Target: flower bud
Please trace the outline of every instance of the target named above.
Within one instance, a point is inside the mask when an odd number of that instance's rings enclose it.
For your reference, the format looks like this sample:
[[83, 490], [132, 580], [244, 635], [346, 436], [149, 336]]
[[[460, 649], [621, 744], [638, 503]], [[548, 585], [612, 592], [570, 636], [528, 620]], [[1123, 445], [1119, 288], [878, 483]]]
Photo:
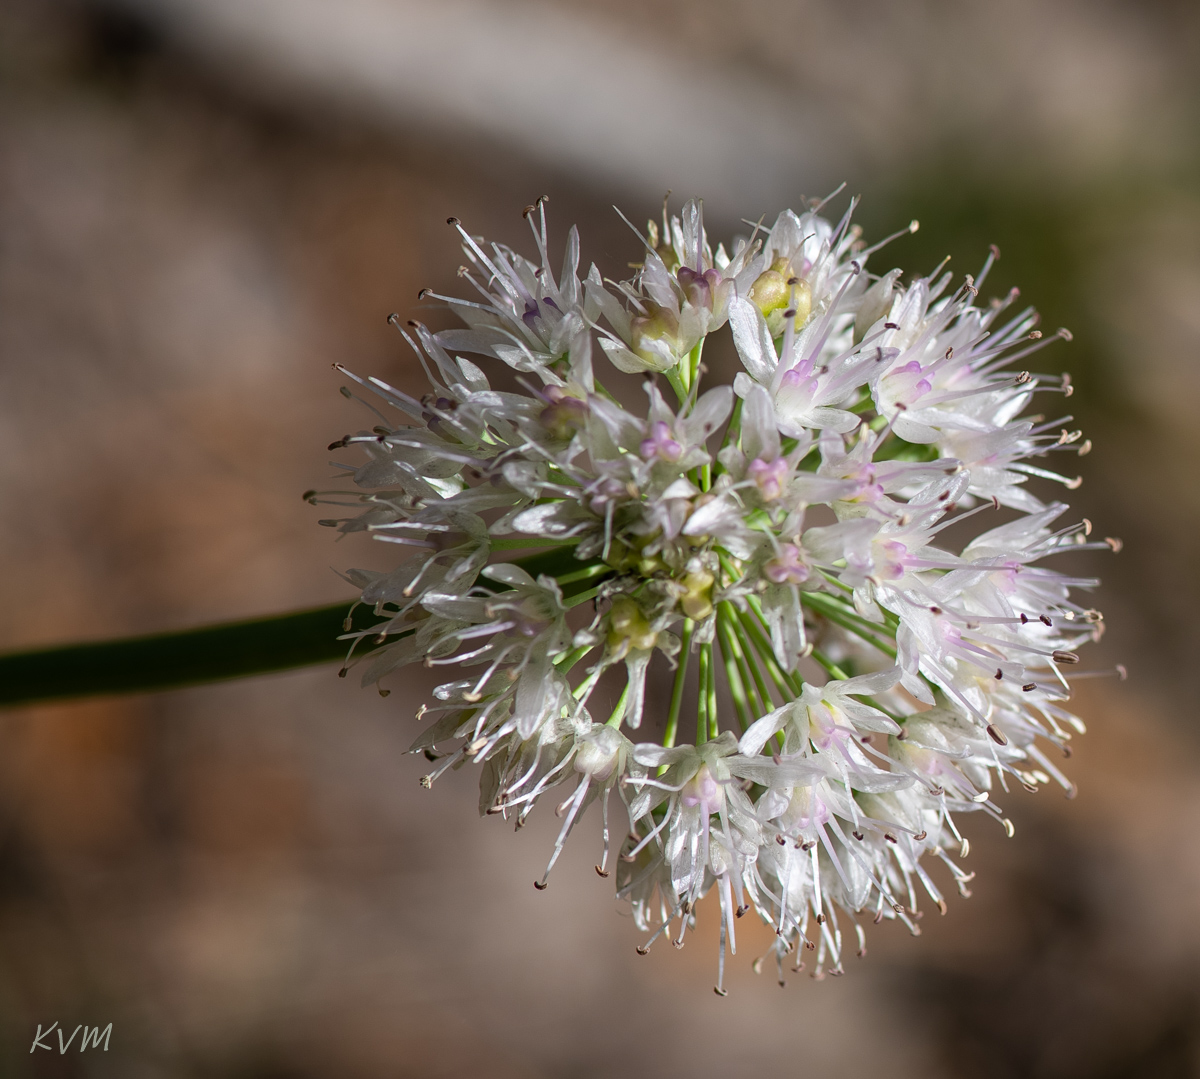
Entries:
[[607, 641], [609, 648], [614, 651], [633, 649], [646, 650], [653, 648], [658, 635], [651, 627], [637, 602], [628, 596], [619, 596], [615, 601], [609, 615], [609, 631]]
[[701, 620], [708, 617], [713, 612], [712, 589], [715, 580], [714, 575], [702, 567], [688, 572], [684, 577], [682, 582], [685, 592], [681, 600], [681, 606], [685, 614], [693, 620]]
[[778, 458], [769, 462], [756, 458], [748, 465], [748, 473], [755, 483], [763, 500], [769, 502], [779, 500], [787, 486], [790, 470], [786, 459]]
[[671, 313], [653, 304], [646, 302], [648, 314], [635, 316], [630, 320], [630, 349], [640, 358], [656, 367], [662, 367], [665, 359], [676, 358], [686, 350], [680, 348], [677, 321]]
[[709, 814], [720, 812], [725, 802], [724, 791], [721, 784], [713, 775], [707, 764], [702, 764], [693, 778], [686, 783], [681, 792], [681, 801], [685, 807], [699, 807], [702, 813]]
[[812, 303], [811, 287], [805, 280], [796, 278], [791, 269], [789, 260], [780, 257], [775, 260], [770, 268], [759, 275], [751, 287], [749, 296], [765, 317], [772, 336], [777, 338], [785, 329], [785, 311], [794, 309], [797, 328], [803, 326], [811, 315]]
[[580, 740], [573, 765], [576, 771], [596, 781], [602, 782], [609, 778], [617, 764], [623, 741], [622, 737], [615, 729], [608, 727], [599, 727], [592, 730]]
[[555, 439], [566, 441], [585, 425], [588, 409], [587, 402], [555, 386], [549, 386], [543, 393], [548, 402], [547, 407], [542, 410], [539, 417], [540, 422]]

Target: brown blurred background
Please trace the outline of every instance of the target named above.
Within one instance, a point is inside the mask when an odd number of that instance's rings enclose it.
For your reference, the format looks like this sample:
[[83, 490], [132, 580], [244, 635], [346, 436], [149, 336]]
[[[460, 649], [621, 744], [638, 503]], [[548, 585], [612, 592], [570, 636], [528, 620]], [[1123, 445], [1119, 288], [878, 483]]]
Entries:
[[[1041, 355], [1048, 369], [1074, 372], [1076, 416], [1096, 443], [1073, 501], [1126, 551], [1094, 562], [1110, 630], [1090, 663], [1126, 662], [1130, 680], [1084, 682], [1078, 706], [1091, 728], [1069, 765], [1081, 794], [1005, 797], [1018, 836], [970, 820], [975, 894], [913, 938], [882, 926], [843, 979], [794, 978], [785, 990], [748, 969], [767, 936], [744, 939], [727, 1000], [713, 997], [714, 918], [688, 948], [634, 955], [638, 934], [592, 870], [599, 822], [584, 820], [545, 894], [533, 890], [557, 825], [544, 807], [520, 834], [475, 814], [474, 776], [459, 772], [422, 791], [410, 713], [425, 684], [383, 702], [324, 669], [167, 694], [0, 713], [0, 1075], [307, 1079], [318, 1076], [691, 1077], [705, 1075], [1143, 1077], [1200, 1075], [1200, 776], [1192, 670], [1197, 649], [1200, 367], [1200, 11], [1191, 0], [940, 2], [569, 0], [129, 0], [125, 3], [0, 0], [0, 647], [144, 631], [338, 600], [348, 592], [330, 567], [387, 565], [389, 549], [333, 540], [298, 496], [327, 475], [325, 444], [361, 422], [329, 364], [418, 386], [418, 373], [384, 316], [415, 313], [420, 286], [452, 290], [459, 256], [445, 217], [507, 242], [525, 242], [521, 207], [546, 192], [556, 246], [578, 220], [586, 258], [616, 272], [637, 252], [609, 204], [645, 219], [666, 189], [701, 194], [718, 233], [847, 180], [871, 237], [922, 219], [881, 261], [927, 272], [946, 253], [959, 273], [975, 270], [991, 241], [1004, 249], [991, 289], [1015, 284], [1076, 342]], [[28, 1053], [36, 1026], [114, 1023], [110, 1052]]]

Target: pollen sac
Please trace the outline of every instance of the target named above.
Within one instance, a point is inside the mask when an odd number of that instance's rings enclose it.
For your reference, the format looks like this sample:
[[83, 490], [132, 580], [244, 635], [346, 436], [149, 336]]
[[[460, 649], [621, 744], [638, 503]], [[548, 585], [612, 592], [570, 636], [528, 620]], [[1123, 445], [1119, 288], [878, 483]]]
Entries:
[[607, 639], [608, 647], [615, 652], [624, 649], [650, 650], [654, 647], [657, 636], [638, 603], [628, 596], [618, 596], [609, 614], [609, 628]]

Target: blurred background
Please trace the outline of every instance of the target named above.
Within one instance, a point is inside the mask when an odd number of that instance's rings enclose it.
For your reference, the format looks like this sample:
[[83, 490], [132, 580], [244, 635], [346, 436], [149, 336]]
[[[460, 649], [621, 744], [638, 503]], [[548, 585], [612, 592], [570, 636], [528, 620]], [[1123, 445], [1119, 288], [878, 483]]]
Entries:
[[[0, 648], [144, 631], [335, 601], [349, 594], [333, 568], [387, 565], [389, 550], [334, 541], [299, 495], [328, 475], [325, 445], [361, 423], [331, 363], [415, 387], [420, 378], [386, 314], [417, 315], [419, 287], [453, 290], [460, 257], [446, 216], [499, 240], [526, 243], [521, 208], [547, 193], [554, 245], [578, 221], [587, 260], [614, 274], [638, 253], [612, 202], [638, 221], [656, 213], [665, 190], [702, 195], [715, 233], [848, 182], [870, 238], [922, 221], [871, 264], [927, 272], [946, 254], [959, 274], [976, 270], [993, 241], [1003, 250], [989, 290], [1015, 285], [1075, 342], [1041, 354], [1046, 369], [1073, 372], [1075, 417], [1096, 444], [1073, 502], [1125, 551], [1093, 561], [1110, 630], [1089, 665], [1126, 663], [1130, 679], [1084, 682], [1077, 703], [1090, 728], [1069, 765], [1080, 795], [1008, 795], [1017, 838], [969, 820], [975, 891], [913, 939], [899, 926], [877, 927], [843, 979], [775, 981], [748, 968], [769, 938], [743, 940], [725, 1001], [714, 997], [715, 917], [688, 948], [635, 955], [639, 935], [594, 873], [599, 821], [584, 819], [544, 895], [533, 891], [557, 826], [545, 806], [519, 834], [476, 816], [474, 776], [458, 772], [424, 792], [409, 746], [422, 674], [386, 702], [323, 669], [165, 694], [0, 713], [0, 1075], [310, 1079], [318, 1076], [677, 1077], [702, 1075], [1144, 1077], [1200, 1075], [1200, 748], [1192, 670], [1200, 640], [1200, 484], [1200, 8], [1191, 0], [855, 0], [439, 0], [0, 0]], [[114, 1023], [109, 1053], [28, 1053], [35, 1028]]]

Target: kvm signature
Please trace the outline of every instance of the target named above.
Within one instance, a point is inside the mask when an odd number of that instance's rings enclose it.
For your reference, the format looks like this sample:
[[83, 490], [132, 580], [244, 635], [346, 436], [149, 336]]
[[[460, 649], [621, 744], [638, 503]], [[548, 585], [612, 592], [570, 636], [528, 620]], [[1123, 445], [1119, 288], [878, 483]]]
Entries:
[[64, 1055], [69, 1050], [77, 1035], [82, 1031], [83, 1035], [79, 1048], [80, 1053], [90, 1048], [97, 1049], [103, 1044], [103, 1050], [107, 1053], [113, 1024], [110, 1022], [103, 1030], [98, 1026], [90, 1028], [85, 1025], [78, 1025], [64, 1042], [64, 1029], [55, 1021], [43, 1032], [41, 1024], [39, 1025], [29, 1053], [39, 1049], [53, 1050], [53, 1044], [42, 1039], [49, 1039], [52, 1033], [56, 1033], [60, 1055]]

